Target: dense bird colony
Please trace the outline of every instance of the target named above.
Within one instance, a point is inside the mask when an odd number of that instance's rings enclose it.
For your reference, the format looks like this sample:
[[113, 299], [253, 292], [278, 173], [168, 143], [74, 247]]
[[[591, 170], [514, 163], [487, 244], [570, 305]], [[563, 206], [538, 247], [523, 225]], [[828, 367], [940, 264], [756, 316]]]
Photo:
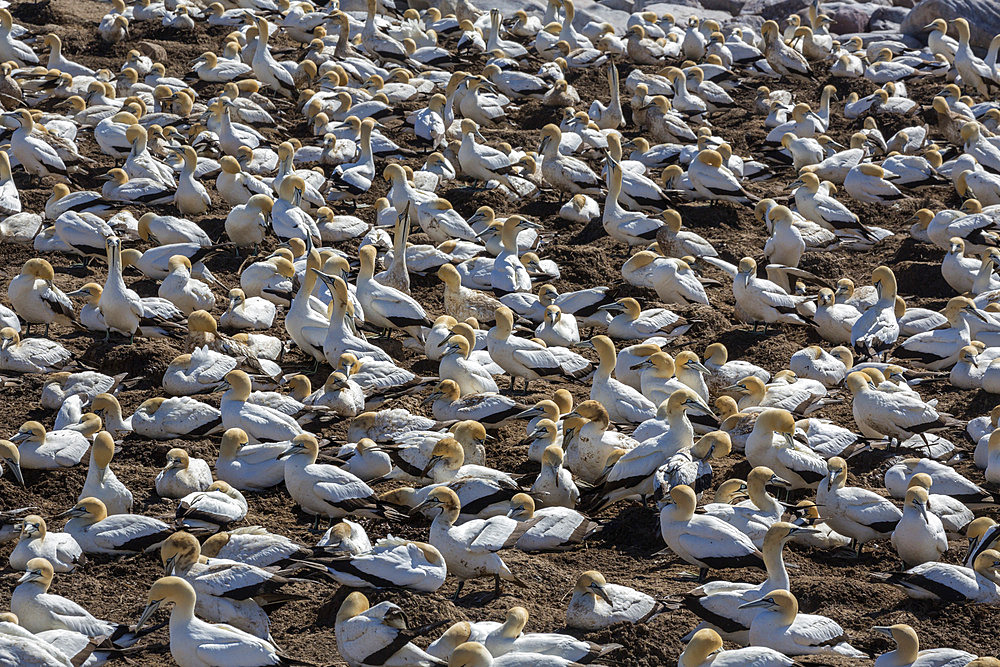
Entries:
[[776, 22], [620, 11], [620, 22], [586, 21], [569, 0], [509, 16], [466, 0], [352, 0], [320, 7], [298, 0], [45, 1], [0, 7], [0, 472], [0, 552], [11, 573], [0, 595], [0, 665], [262, 665], [554, 667], [575, 665], [997, 667], [996, 605], [1000, 603], [1000, 427], [1000, 103], [999, 35], [985, 55], [969, 43], [977, 16], [937, 18], [918, 40], [896, 33], [836, 34], [820, 0]]

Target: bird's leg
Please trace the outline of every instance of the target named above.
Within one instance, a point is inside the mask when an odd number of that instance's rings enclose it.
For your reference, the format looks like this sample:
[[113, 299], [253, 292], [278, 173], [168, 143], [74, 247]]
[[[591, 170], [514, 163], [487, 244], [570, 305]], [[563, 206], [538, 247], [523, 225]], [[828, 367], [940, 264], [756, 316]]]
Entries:
[[515, 376], [511, 375], [510, 380], [510, 385], [509, 390], [513, 395], [515, 384]]
[[698, 582], [699, 584], [703, 583], [707, 577], [710, 568], [705, 567], [701, 567], [699, 571]]
[[319, 524], [320, 518], [318, 514], [314, 516], [313, 521], [310, 530], [313, 532], [319, 532]]
[[465, 582], [464, 580], [460, 580], [457, 587], [456, 591], [452, 597], [452, 601], [458, 601], [460, 593], [463, 587]]
[[501, 596], [501, 578], [499, 574], [495, 574], [494, 577], [495, 581], [494, 594], [494, 599], [499, 599]]
[[331, 517], [329, 518], [328, 519], [328, 529], [333, 527], [335, 523], [335, 520]]
[[30, 334], [32, 324], [29, 322], [25, 322], [25, 336], [31, 335]]
[[110, 329], [106, 329], [105, 337], [104, 338], [104, 342], [109, 342], [110, 338]]
[[43, 336], [46, 338], [50, 337], [49, 336], [49, 323], [47, 323], [46, 322]]
[[530, 381], [526, 377], [524, 381], [523, 393], [526, 395], [529, 393], [528, 388]]

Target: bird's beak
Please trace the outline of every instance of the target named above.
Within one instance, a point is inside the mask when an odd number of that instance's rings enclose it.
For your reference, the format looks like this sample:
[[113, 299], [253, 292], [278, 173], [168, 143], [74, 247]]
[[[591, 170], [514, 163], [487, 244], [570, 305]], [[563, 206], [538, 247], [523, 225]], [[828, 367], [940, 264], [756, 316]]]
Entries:
[[698, 361], [689, 361], [686, 365], [693, 367], [696, 371], [705, 375], [710, 375], [712, 374], [711, 370]]
[[775, 486], [783, 488], [789, 488], [791, 484], [787, 481], [773, 474], [769, 481], [769, 485]]
[[641, 368], [652, 366], [652, 364], [648, 357], [642, 361], [637, 364], [630, 366], [630, 370], [638, 370]]
[[794, 447], [794, 433], [786, 432], [782, 434], [787, 446]]
[[37, 580], [40, 576], [38, 572], [32, 571], [26, 571], [17, 581], [18, 584]]
[[592, 586], [596, 591], [598, 595], [602, 598], [609, 604], [614, 604], [610, 596], [606, 590], [603, 586]]
[[277, 456], [277, 459], [280, 460], [286, 457], [294, 454], [301, 450], [301, 447], [298, 445], [291, 445], [283, 451]]
[[873, 626], [872, 630], [891, 638], [892, 638], [892, 632], [891, 627], [887, 626]]
[[169, 576], [173, 575], [176, 563], [176, 555], [167, 559], [167, 560], [164, 564], [164, 570], [165, 576]]
[[20, 485], [24, 488], [25, 484], [21, 468], [18, 461], [15, 461], [11, 459], [5, 459], [9, 466], [13, 475]]
[[16, 444], [24, 441], [28, 439], [32, 434], [25, 432], [19, 432], [10, 437], [10, 441]]
[[814, 528], [808, 527], [794, 526], [789, 532], [789, 536], [800, 535], [809, 535], [818, 534], [821, 532]]
[[771, 605], [764, 597], [760, 599], [755, 601], [748, 602], [738, 606], [737, 609], [744, 609], [764, 607]]
[[136, 626], [136, 632], [138, 632], [146, 623], [149, 619], [159, 608], [163, 600], [152, 600], [145, 608], [142, 613]]
[[422, 476], [426, 477], [428, 472], [441, 460], [442, 456], [433, 456], [429, 459], [428, 463], [422, 471]]

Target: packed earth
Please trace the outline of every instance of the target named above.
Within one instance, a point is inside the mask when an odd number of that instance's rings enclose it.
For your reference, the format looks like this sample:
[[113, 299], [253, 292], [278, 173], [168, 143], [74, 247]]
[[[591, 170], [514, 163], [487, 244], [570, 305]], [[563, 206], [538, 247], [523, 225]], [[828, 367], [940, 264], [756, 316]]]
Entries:
[[764, 3], [764, 9], [653, 5], [622, 10], [562, 0], [537, 9], [430, 0], [313, 5], [297, 0], [145, 1], [43, 0], [0, 8], [0, 471], [0, 665], [96, 665], [115, 659], [138, 665], [708, 665], [1000, 665], [995, 622], [1000, 596], [1000, 518], [993, 494], [1000, 486], [1000, 288], [1000, 73], [988, 2], [925, 0], [887, 27], [843, 26], [844, 3]]

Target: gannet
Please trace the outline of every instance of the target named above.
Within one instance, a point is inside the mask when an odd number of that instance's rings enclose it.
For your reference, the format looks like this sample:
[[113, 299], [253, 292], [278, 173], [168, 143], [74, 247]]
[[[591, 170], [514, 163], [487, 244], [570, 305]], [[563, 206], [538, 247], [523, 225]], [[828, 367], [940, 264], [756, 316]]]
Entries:
[[525, 392], [530, 381], [541, 377], [557, 375], [573, 378], [585, 377], [593, 368], [592, 364], [581, 356], [565, 348], [557, 347], [546, 347], [541, 344], [511, 335], [513, 324], [513, 312], [504, 305], [495, 311], [496, 323], [490, 330], [487, 337], [487, 348], [493, 361], [510, 374], [512, 388], [515, 377], [525, 378]]
[[910, 626], [906, 624], [896, 624], [891, 626], [873, 626], [873, 630], [889, 637], [895, 642], [896, 646], [894, 650], [882, 654], [876, 659], [875, 667], [917, 667], [921, 664], [946, 666], [951, 665], [969, 665], [975, 660], [976, 656], [960, 650], [948, 648], [942, 648], [919, 650], [919, 641], [916, 631]]
[[354, 514], [386, 518], [390, 513], [375, 496], [370, 487], [351, 473], [331, 465], [315, 464], [318, 453], [318, 443], [315, 437], [306, 433], [294, 437], [290, 444], [280, 456], [287, 459], [285, 463], [285, 486], [292, 498], [307, 513], [315, 515], [314, 523], [318, 524], [320, 516], [327, 516], [330, 520]]
[[761, 608], [750, 626], [749, 639], [751, 644], [770, 648], [795, 655], [818, 654], [838, 654], [856, 658], [868, 656], [847, 643], [845, 631], [835, 621], [823, 616], [798, 613], [798, 601], [789, 591], [780, 589], [771, 592], [759, 600], [742, 604], [742, 608]]
[[717, 632], [709, 627], [697, 631], [685, 647], [678, 659], [678, 667], [725, 667], [743, 665], [753, 665], [759, 667], [788, 667], [794, 664], [793, 659], [773, 649], [761, 646], [755, 646], [732, 650], [723, 650], [723, 640]]
[[974, 54], [970, 45], [970, 28], [968, 20], [964, 18], [957, 18], [950, 21], [956, 28], [958, 40], [953, 63], [965, 86], [973, 88], [980, 94], [988, 95], [991, 88], [999, 85], [995, 74], [988, 65]]
[[514, 545], [528, 527], [506, 517], [494, 517], [490, 519], [475, 519], [456, 526], [461, 510], [459, 498], [449, 487], [438, 487], [431, 491], [426, 500], [413, 510], [435, 512], [431, 526], [429, 540], [440, 552], [448, 564], [448, 571], [460, 580], [455, 595], [456, 600], [466, 580], [476, 578], [492, 576], [495, 581], [495, 596], [499, 598], [501, 580], [511, 581], [521, 586], [527, 585], [513, 573], [495, 552]]
[[765, 485], [787, 488], [788, 483], [775, 475], [768, 467], [758, 466], [751, 470], [745, 483], [740, 486], [745, 487], [749, 500], [736, 505], [717, 502], [704, 506], [703, 511], [709, 516], [722, 520], [746, 535], [757, 548], [763, 548], [764, 539], [772, 524], [780, 520], [784, 510], [782, 505], [766, 491]]
[[902, 559], [906, 568], [927, 562], [939, 560], [941, 556], [948, 548], [948, 541], [941, 520], [934, 514], [928, 511], [928, 493], [923, 487], [911, 486], [906, 493], [902, 518], [891, 536], [893, 545]]
[[607, 410], [612, 421], [616, 421], [638, 423], [655, 415], [655, 405], [632, 388], [611, 377], [616, 365], [616, 356], [614, 344], [607, 336], [595, 336], [591, 342], [600, 360], [591, 385], [590, 398], [600, 402]]
[[22, 627], [31, 632], [40, 632], [48, 630], [69, 630], [81, 633], [95, 640], [100, 640], [119, 630], [117, 624], [96, 618], [89, 612], [71, 599], [48, 592], [53, 578], [53, 566], [44, 558], [34, 558], [28, 561], [24, 575], [20, 578], [11, 595], [11, 611], [17, 616]]
[[517, 541], [516, 547], [524, 551], [532, 552], [541, 551], [558, 551], [572, 548], [581, 544], [588, 538], [600, 530], [600, 526], [584, 515], [569, 507], [552, 506], [535, 510], [535, 504], [531, 496], [525, 493], [517, 493], [511, 500], [508, 516], [517, 520], [531, 525]]
[[86, 479], [78, 498], [80, 500], [89, 497], [97, 498], [103, 502], [109, 514], [126, 514], [131, 513], [133, 505], [133, 495], [118, 479], [113, 471], [109, 467], [114, 454], [115, 448], [111, 434], [106, 431], [100, 431], [96, 435], [92, 444], [89, 465]]
[[901, 442], [915, 435], [944, 427], [945, 419], [930, 405], [926, 403], [917, 395], [906, 392], [887, 392], [873, 387], [865, 373], [854, 372], [848, 375], [846, 383], [853, 396], [852, 407], [855, 421], [864, 436], [878, 438], [887, 436]]
[[661, 535], [669, 548], [682, 559], [700, 568], [699, 581], [704, 581], [709, 569], [733, 567], [763, 567], [762, 554], [746, 535], [723, 520], [714, 517], [695, 514], [696, 499], [694, 491], [687, 485], [678, 485], [670, 489], [671, 502], [664, 507], [660, 514]]
[[[387, 666], [412, 667], [423, 667], [444, 666], [445, 662], [425, 652], [410, 641], [417, 634], [407, 628], [405, 614], [401, 608], [391, 602], [385, 601], [371, 607], [367, 598], [362, 593], [355, 591], [346, 597], [336, 615], [335, 630], [338, 654], [352, 667], [361, 667], [380, 661]], [[421, 632], [428, 632], [441, 624], [433, 624]]]
[[854, 322], [851, 329], [851, 344], [856, 353], [867, 359], [880, 356], [895, 344], [899, 334], [899, 326], [895, 313], [896, 279], [891, 269], [880, 265], [872, 272], [872, 279], [877, 292], [877, 301]]
[[704, 620], [692, 632], [695, 636], [707, 628], [719, 633], [726, 639], [741, 644], [748, 644], [750, 624], [757, 613], [756, 609], [739, 608], [743, 603], [757, 600], [773, 590], [784, 589], [789, 585], [789, 579], [783, 558], [783, 547], [792, 538], [808, 536], [818, 531], [811, 528], [804, 528], [780, 521], [773, 524], [767, 530], [763, 540], [763, 558], [768, 577], [762, 584], [736, 583], [722, 580], [705, 583], [683, 595], [683, 606]]
[[281, 654], [277, 647], [267, 639], [259, 637], [225, 623], [208, 623], [195, 616], [195, 609], [199, 598], [191, 584], [180, 577], [168, 576], [159, 579], [151, 586], [146, 605], [136, 627], [140, 629], [165, 601], [175, 603], [170, 615], [170, 649], [172, 658], [180, 665], [206, 665], [218, 661], [233, 662], [241, 664], [279, 664], [290, 659]]
[[782, 479], [788, 481], [792, 489], [805, 488], [816, 488], [827, 475], [827, 464], [820, 456], [807, 447], [795, 441], [795, 420], [788, 411], [778, 408], [768, 408], [761, 412], [754, 423], [752, 431], [745, 444], [745, 452], [749, 463], [754, 466], [763, 466], [769, 468]]
[[48, 532], [44, 519], [36, 515], [29, 515], [24, 517], [18, 543], [9, 555], [10, 566], [16, 570], [23, 571], [28, 569], [28, 562], [35, 558], [43, 558], [49, 562], [55, 572], [73, 572], [77, 565], [86, 561], [80, 546], [69, 533]]
[[[673, 455], [680, 451], [691, 448], [693, 444], [693, 428], [687, 415], [688, 411], [711, 415], [711, 410], [698, 395], [689, 389], [683, 388], [672, 392], [666, 402], [664, 418], [669, 428], [663, 433], [647, 440], [621, 456], [603, 476], [602, 481], [588, 495], [587, 504], [596, 508], [603, 508], [621, 499], [636, 495], [651, 496], [654, 489], [654, 476], [659, 468]], [[580, 477], [587, 478], [583, 471], [574, 470]], [[592, 462], [603, 467], [604, 460]], [[576, 411], [581, 412], [582, 404]]]
[[919, 600], [934, 600], [946, 602], [975, 603], [995, 603], [1000, 595], [1000, 585], [996, 584], [997, 574], [996, 570], [1000, 563], [1000, 552], [988, 548], [976, 556], [972, 567], [936, 562], [928, 562], [903, 571], [872, 574], [874, 579], [891, 585], [903, 591], [908, 597]]
[[265, 569], [243, 563], [221, 559], [202, 559], [200, 546], [196, 538], [189, 533], [182, 531], [171, 535], [162, 545], [160, 551], [160, 560], [167, 576], [177, 576], [189, 583], [199, 596], [195, 607], [196, 611], [212, 621], [226, 623], [257, 637], [265, 638], [269, 636], [268, 619], [258, 600], [266, 604], [268, 599], [281, 599], [289, 594], [283, 589], [291, 580], [274, 569]]
[[429, 544], [388, 537], [378, 541], [368, 550], [360, 554], [335, 555], [312, 560], [325, 568], [326, 575], [338, 583], [356, 588], [372, 588], [395, 587], [418, 591], [433, 592], [439, 589], [444, 582], [447, 574], [445, 560], [435, 547]]
[[468, 339], [459, 335], [453, 335], [448, 341], [440, 360], [438, 373], [441, 378], [454, 381], [459, 387], [460, 395], [473, 394], [495, 393], [499, 391], [496, 383], [488, 370], [473, 362], [469, 357], [471, 351]]
[[711, 391], [718, 392], [723, 388], [735, 384], [744, 378], [751, 376], [759, 377], [764, 383], [770, 380], [770, 373], [762, 368], [743, 360], [729, 360], [727, 347], [721, 343], [712, 343], [705, 349], [703, 364], [712, 372], [705, 379]]
[[[569, 470], [563, 467], [564, 452], [558, 444], [549, 444], [541, 454], [541, 470], [531, 488], [531, 493], [539, 499], [534, 503], [538, 508], [557, 507], [575, 508], [580, 498], [580, 492]], [[548, 420], [542, 420], [548, 423], [543, 426], [541, 421], [539, 428], [547, 430], [550, 435], [550, 439], [554, 441], [555, 427], [554, 423]]]
[[76, 322], [76, 316], [71, 302], [61, 290], [53, 284], [55, 274], [51, 265], [47, 260], [37, 258], [26, 261], [18, 275], [7, 286], [7, 297], [15, 312], [27, 326], [26, 332], [30, 332], [31, 324], [45, 324], [45, 334], [47, 338], [50, 324], [66, 325]]
[[42, 338], [28, 338], [21, 340], [17, 331], [10, 327], [5, 327], [0, 330], [0, 369], [17, 372], [30, 373], [45, 373], [54, 372], [62, 368], [72, 358], [72, 354], [59, 343]]
[[258, 526], [236, 528], [216, 533], [202, 543], [201, 552], [203, 556], [241, 562], [259, 567], [291, 564], [292, 560], [307, 558], [313, 555], [312, 550], [284, 536], [270, 533]]
[[205, 491], [212, 482], [212, 475], [208, 465], [204, 460], [197, 458], [192, 459], [185, 450], [178, 448], [172, 448], [167, 452], [166, 465], [157, 476], [154, 485], [158, 496], [165, 498], [181, 498], [195, 491]]
[[219, 530], [244, 519], [248, 511], [248, 504], [243, 495], [224, 481], [213, 481], [205, 491], [194, 491], [179, 499], [175, 514], [178, 525], [191, 529]]
[[[93, 648], [89, 637], [72, 631], [62, 630], [47, 630], [44, 637], [30, 632], [20, 626], [16, 615], [10, 612], [0, 613], [0, 659], [9, 664], [40, 665], [57, 665], [61, 667], [72, 667], [70, 656], [81, 662], [92, 655]], [[68, 636], [69, 641], [58, 641]]]
[[807, 322], [797, 313], [797, 307], [809, 298], [790, 295], [780, 286], [770, 280], [761, 279], [756, 276], [757, 264], [752, 258], [744, 257], [740, 262], [737, 272], [733, 280], [733, 292], [741, 319], [752, 321], [755, 327], [762, 321], [765, 325], [765, 330], [769, 324], [780, 323], [802, 324]]
[[663, 605], [651, 596], [626, 586], [608, 584], [604, 576], [598, 571], [587, 571], [578, 576], [566, 613], [566, 627], [588, 630], [600, 630], [620, 622], [635, 624], [646, 623], [664, 610]]
[[235, 288], [229, 291], [229, 305], [226, 312], [222, 314], [219, 321], [221, 326], [235, 330], [266, 330], [272, 326], [276, 310], [275, 304], [261, 297], [247, 297], [243, 289]]
[[225, 382], [228, 388], [221, 400], [222, 427], [226, 429], [239, 427], [248, 435], [252, 442], [267, 441], [287, 441], [305, 432], [294, 418], [274, 408], [250, 402], [251, 383], [248, 375], [240, 370], [231, 370], [225, 376]]
[[846, 461], [839, 457], [833, 457], [827, 463], [829, 474], [820, 484], [817, 490], [817, 502], [821, 517], [825, 519], [832, 529], [851, 538], [856, 545], [858, 555], [865, 543], [886, 536], [892, 532], [900, 521], [902, 514], [890, 501], [870, 491], [857, 487], [846, 487], [847, 469]]
[[850, 169], [844, 180], [844, 188], [853, 198], [866, 203], [887, 204], [907, 197], [886, 178], [887, 172], [877, 165], [870, 163], [862, 163]]
[[96, 418], [96, 422], [88, 427], [85, 432], [69, 429], [47, 432], [38, 421], [28, 421], [21, 425], [17, 433], [10, 437], [10, 441], [17, 444], [20, 464], [20, 468], [48, 470], [78, 465], [90, 446], [90, 436], [100, 430], [100, 420]]
[[790, 370], [800, 377], [821, 382], [825, 386], [829, 388], [839, 385], [845, 378], [848, 371], [848, 367], [844, 360], [853, 361], [853, 355], [848, 347], [840, 346], [828, 352], [817, 346], [810, 346], [793, 354], [789, 363]]
[[927, 490], [933, 494], [947, 495], [968, 504], [991, 502], [992, 495], [947, 465], [930, 459], [907, 458], [887, 469], [884, 476], [885, 487], [893, 498], [904, 498], [910, 481], [916, 474], [925, 473], [931, 477], [931, 487]]

